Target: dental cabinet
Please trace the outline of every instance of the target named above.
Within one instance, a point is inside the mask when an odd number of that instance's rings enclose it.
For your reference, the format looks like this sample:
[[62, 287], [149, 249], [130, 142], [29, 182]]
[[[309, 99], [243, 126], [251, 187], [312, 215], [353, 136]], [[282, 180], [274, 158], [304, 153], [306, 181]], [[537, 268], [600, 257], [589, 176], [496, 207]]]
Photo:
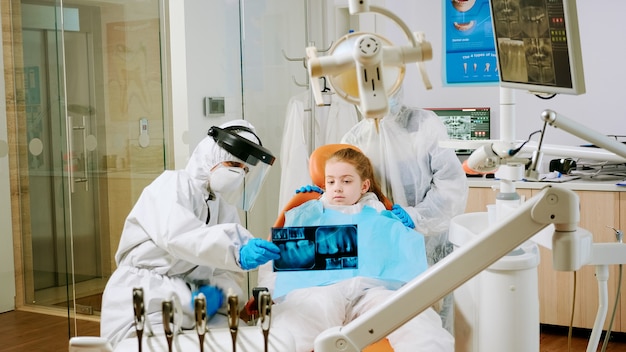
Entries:
[[[567, 188], [576, 192], [580, 198], [580, 227], [592, 232], [594, 243], [616, 242], [615, 229], [626, 230], [626, 187], [615, 186], [616, 181], [584, 181], [575, 180], [558, 184], [550, 183], [554, 186]], [[570, 326], [574, 288], [574, 273], [555, 271], [552, 267], [552, 253], [550, 249], [540, 246], [540, 263], [538, 267], [538, 277], [540, 320], [542, 324]], [[577, 272], [573, 323], [573, 327], [589, 329], [593, 328], [595, 318], [598, 307], [598, 287], [594, 267], [587, 265]], [[469, 191], [466, 212], [486, 212], [488, 203], [494, 205], [499, 182], [486, 179], [469, 179]], [[609, 298], [608, 307], [609, 313], [603, 329], [608, 328], [617, 290], [619, 275], [619, 265], [609, 266]], [[617, 332], [626, 332], [626, 292], [622, 288], [612, 329]], [[549, 183], [535, 182], [514, 182], [516, 189], [521, 198], [528, 199], [536, 194]]]

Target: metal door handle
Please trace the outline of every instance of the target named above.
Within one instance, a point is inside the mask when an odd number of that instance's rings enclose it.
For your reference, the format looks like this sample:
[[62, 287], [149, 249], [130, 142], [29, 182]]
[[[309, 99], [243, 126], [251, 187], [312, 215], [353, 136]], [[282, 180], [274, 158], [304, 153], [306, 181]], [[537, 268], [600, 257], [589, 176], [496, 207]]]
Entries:
[[69, 184], [70, 192], [74, 194], [74, 176], [72, 164], [73, 160], [72, 161], [73, 143], [73, 120], [72, 116], [66, 114], [66, 123], [67, 145], [67, 167], [69, 180]]
[[[82, 126], [72, 126], [72, 130], [82, 130], [83, 159], [83, 167], [84, 177], [80, 178], [75, 178], [73, 182], [78, 182], [85, 183], [85, 191], [89, 191], [89, 185], [87, 173], [88, 171], [88, 156], [87, 152], [86, 133], [86, 119], [85, 115], [82, 115]], [[73, 144], [72, 147], [73, 149]]]

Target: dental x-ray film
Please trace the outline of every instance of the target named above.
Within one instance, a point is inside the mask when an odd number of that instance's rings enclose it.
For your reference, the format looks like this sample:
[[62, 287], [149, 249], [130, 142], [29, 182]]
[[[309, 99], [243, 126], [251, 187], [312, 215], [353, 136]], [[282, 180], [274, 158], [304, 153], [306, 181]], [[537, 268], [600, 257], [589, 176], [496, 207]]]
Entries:
[[281, 250], [279, 259], [273, 261], [273, 271], [292, 271], [325, 270], [358, 269], [357, 224], [351, 225], [335, 225], [292, 227], [272, 228], [272, 240]]

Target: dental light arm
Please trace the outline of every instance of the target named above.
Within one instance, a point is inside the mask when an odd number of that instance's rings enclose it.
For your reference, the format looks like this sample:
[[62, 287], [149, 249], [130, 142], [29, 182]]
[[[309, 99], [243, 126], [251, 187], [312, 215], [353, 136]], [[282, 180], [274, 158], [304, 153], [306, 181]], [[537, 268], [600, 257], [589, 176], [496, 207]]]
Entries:
[[[352, 50], [329, 55], [317, 58], [317, 50], [314, 46], [306, 48], [307, 62], [311, 85], [317, 105], [324, 105], [318, 78], [331, 75], [335, 76], [343, 74], [351, 70], [355, 70], [358, 90], [359, 108], [362, 114], [367, 118], [381, 118], [388, 112], [388, 100], [383, 71], [385, 66], [402, 66], [407, 63], [417, 62], [427, 89], [431, 87], [421, 62], [432, 59], [432, 46], [420, 36], [413, 34], [402, 20], [389, 11], [383, 8], [369, 5], [369, 1], [349, 0], [349, 11], [352, 15], [368, 12], [375, 12], [387, 16], [399, 25], [409, 38], [413, 46], [386, 46], [380, 38], [374, 34], [366, 33], [358, 37]], [[339, 95], [350, 103], [357, 103]]]
[[541, 118], [550, 125], [556, 128], [560, 128], [573, 135], [593, 143], [598, 146], [616, 154], [619, 158], [620, 156], [626, 163], [626, 145], [597, 132], [584, 125], [570, 119], [561, 114], [549, 109], [545, 109], [541, 114]]
[[385, 303], [364, 314], [345, 326], [332, 328], [319, 335], [315, 342], [315, 351], [324, 352], [334, 351], [349, 352], [360, 351], [367, 346], [383, 338], [403, 324], [420, 313], [530, 238], [539, 231], [550, 224], [555, 224], [555, 234], [553, 238], [554, 266], [556, 270], [577, 270], [589, 261], [591, 244], [591, 233], [577, 227], [580, 215], [579, 210], [579, 198], [574, 191], [548, 186], [538, 194], [523, 204], [501, 221], [485, 230], [469, 243], [444, 258], [424, 273], [408, 283], [398, 291]]

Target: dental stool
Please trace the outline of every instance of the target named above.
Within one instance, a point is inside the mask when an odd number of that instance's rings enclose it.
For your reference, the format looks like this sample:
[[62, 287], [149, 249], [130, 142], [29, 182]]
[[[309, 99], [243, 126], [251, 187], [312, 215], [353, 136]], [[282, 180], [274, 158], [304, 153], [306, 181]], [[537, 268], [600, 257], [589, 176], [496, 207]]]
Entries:
[[[309, 168], [311, 179], [313, 184], [323, 189], [325, 186], [325, 167], [326, 161], [334, 152], [347, 147], [360, 151], [360, 149], [352, 145], [346, 144], [328, 144], [319, 147], [312, 152], [309, 162]], [[283, 227], [285, 220], [285, 212], [306, 202], [320, 197], [320, 194], [316, 192], [307, 192], [305, 193], [299, 193], [295, 194], [283, 209], [273, 226], [276, 227]], [[368, 352], [393, 352], [393, 349], [386, 338], [384, 338], [362, 350]], [[381, 201], [389, 211], [393, 205], [389, 199], [386, 198]]]

